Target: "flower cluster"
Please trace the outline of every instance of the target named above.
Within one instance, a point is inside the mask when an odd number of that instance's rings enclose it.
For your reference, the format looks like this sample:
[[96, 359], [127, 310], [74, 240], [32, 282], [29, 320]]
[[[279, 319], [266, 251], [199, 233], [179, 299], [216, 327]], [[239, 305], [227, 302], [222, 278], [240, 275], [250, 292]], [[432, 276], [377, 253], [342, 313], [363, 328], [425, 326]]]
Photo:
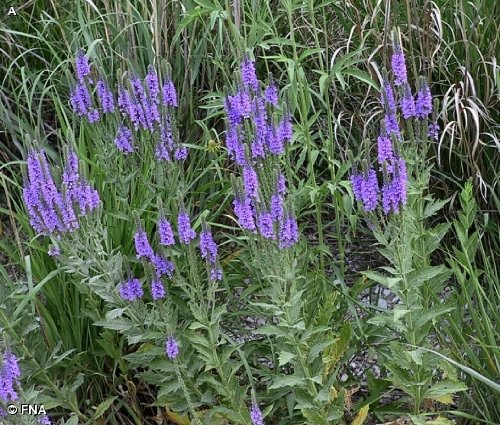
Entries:
[[[75, 69], [77, 81], [76, 85], [72, 89], [70, 95], [70, 102], [73, 110], [79, 117], [86, 117], [89, 123], [94, 123], [100, 120], [100, 115], [92, 99], [89, 87], [94, 82], [90, 77], [91, 68], [87, 56], [79, 49], [75, 59]], [[104, 96], [101, 100], [101, 104], [103, 108], [103, 112], [108, 113], [114, 111], [114, 100], [111, 93], [103, 81], [99, 81], [97, 88], [100, 95]]]
[[[356, 167], [351, 175], [351, 182], [355, 198], [362, 203], [365, 212], [373, 212], [381, 205], [384, 214], [398, 213], [402, 205], [406, 205], [407, 197], [407, 168], [401, 153], [401, 142], [403, 138], [403, 134], [398, 117], [398, 108], [401, 114], [403, 123], [407, 123], [408, 135], [417, 126], [425, 128], [429, 117], [432, 112], [432, 98], [429, 87], [426, 81], [422, 78], [417, 95], [414, 97], [407, 79], [407, 73], [405, 56], [399, 44], [395, 42], [391, 63], [397, 94], [391, 84], [388, 77], [384, 76], [381, 100], [384, 108], [385, 114], [377, 141], [378, 159], [379, 168], [382, 172], [382, 184], [380, 188], [375, 168], [365, 163], [359, 173]], [[428, 127], [428, 137], [437, 138], [439, 126], [435, 123], [431, 123]]]
[[299, 239], [298, 225], [292, 211], [286, 205], [286, 186], [284, 176], [279, 170], [278, 157], [284, 153], [286, 144], [292, 140], [293, 133], [290, 113], [286, 107], [278, 108], [278, 89], [272, 79], [263, 90], [256, 75], [254, 63], [246, 56], [242, 61], [240, 69], [241, 78], [236, 93], [227, 95], [224, 102], [227, 122], [226, 143], [229, 156], [241, 170], [242, 179], [235, 189], [235, 197], [233, 204], [235, 214], [241, 227], [253, 233], [258, 233], [265, 239], [276, 240], [280, 248], [292, 247]]
[[125, 300], [130, 301], [134, 301], [143, 297], [144, 293], [142, 286], [138, 278], [131, 278], [126, 281], [120, 284], [119, 289], [120, 296]]
[[210, 229], [205, 223], [202, 230], [200, 234], [200, 243], [199, 245], [202, 259], [205, 259], [210, 270], [210, 275], [209, 273], [210, 280], [216, 281], [217, 280], [222, 280], [222, 269], [218, 265], [218, 249], [217, 245], [214, 240]]
[[258, 405], [254, 402], [252, 402], [250, 413], [251, 420], [253, 425], [264, 425], [263, 415]]
[[[19, 397], [14, 387], [19, 385], [19, 378], [21, 374], [17, 358], [14, 354], [8, 351], [3, 354], [0, 369], [0, 400], [4, 403], [10, 403], [19, 399]], [[38, 417], [38, 423], [42, 425], [51, 425], [51, 419], [44, 414], [44, 415]], [[0, 418], [5, 417], [8, 413], [0, 407]]]
[[[137, 259], [142, 259], [146, 265], [153, 266], [154, 274], [150, 288], [152, 298], [156, 301], [165, 297], [166, 293], [164, 285], [161, 279], [165, 276], [171, 278], [175, 269], [174, 264], [166, 256], [164, 248], [176, 244], [171, 224], [162, 211], [157, 224], [159, 243], [163, 250], [158, 254], [153, 248], [144, 229], [139, 224], [134, 236], [134, 242]], [[218, 260], [218, 249], [208, 225], [204, 224], [200, 236], [199, 245], [202, 258], [206, 260], [208, 266], [210, 280], [222, 280], [223, 275]], [[178, 218], [177, 234], [180, 245], [190, 245], [197, 235], [191, 226], [191, 221], [186, 209], [181, 209]], [[125, 301], [134, 301], [143, 297], [144, 292], [138, 279], [133, 278], [119, 285], [119, 294]]]
[[91, 70], [88, 59], [80, 49], [77, 54], [75, 61], [75, 74], [77, 82], [71, 91], [70, 98], [70, 103], [74, 112], [80, 117], [85, 117], [90, 124], [97, 122], [105, 115], [118, 113], [121, 121], [116, 130], [114, 142], [116, 147], [126, 155], [134, 153], [134, 134], [144, 131], [151, 135], [156, 144], [155, 155], [158, 160], [165, 161], [175, 160], [179, 161], [186, 160], [188, 153], [187, 149], [178, 142], [173, 109], [178, 106], [177, 93], [171, 77], [167, 75], [164, 79], [161, 87], [158, 75], [153, 65], [149, 65], [146, 76], [143, 80], [133, 73], [123, 84], [117, 84], [115, 93], [101, 76], [95, 85], [96, 100], [90, 87], [95, 84], [90, 76]]
[[[23, 198], [28, 211], [31, 225], [36, 232], [48, 235], [60, 235], [67, 232], [71, 232], [79, 227], [78, 216], [84, 216], [97, 208], [100, 203], [99, 193], [83, 179], [79, 172], [78, 158], [74, 151], [70, 150], [64, 167], [61, 184], [56, 186], [44, 149], [29, 151], [27, 161], [27, 175], [23, 188]], [[52, 249], [52, 255], [57, 255], [58, 249]]]
[[15, 355], [10, 352], [5, 352], [2, 358], [2, 364], [0, 370], [0, 399], [4, 402], [15, 401], [18, 399], [18, 395], [14, 387], [19, 384], [20, 371], [17, 359]]
[[173, 336], [169, 336], [166, 341], [165, 346], [165, 350], [167, 357], [171, 360], [175, 359], [178, 356], [179, 352], [179, 347], [178, 343], [174, 337]]
[[[134, 241], [137, 259], [142, 259], [154, 268], [154, 276], [151, 282], [150, 289], [152, 298], [156, 301], [165, 297], [166, 293], [164, 285], [161, 279], [165, 276], [171, 278], [175, 269], [174, 264], [162, 253], [156, 253], [149, 242], [147, 234], [143, 228], [139, 225], [134, 236]], [[143, 297], [144, 291], [138, 279], [132, 279], [121, 284], [119, 289], [120, 295], [125, 301], [134, 301]], [[160, 244], [165, 246], [165, 227], [171, 232], [171, 227], [169, 222], [162, 216], [159, 221], [160, 237]], [[173, 234], [167, 235], [167, 242], [173, 242]]]

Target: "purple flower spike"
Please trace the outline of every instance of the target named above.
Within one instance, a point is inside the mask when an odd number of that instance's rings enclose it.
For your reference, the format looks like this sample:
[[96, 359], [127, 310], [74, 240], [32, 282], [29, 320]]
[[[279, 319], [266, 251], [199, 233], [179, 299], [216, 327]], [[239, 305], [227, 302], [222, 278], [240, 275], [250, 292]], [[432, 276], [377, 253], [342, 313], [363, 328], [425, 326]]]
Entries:
[[232, 128], [227, 130], [226, 142], [226, 146], [230, 157], [235, 160], [238, 165], [243, 166], [246, 164], [245, 152], [243, 144], [240, 141], [238, 135], [238, 131]]
[[138, 278], [134, 278], [122, 283], [119, 288], [119, 293], [122, 299], [129, 301], [134, 301], [143, 297], [144, 293], [142, 286]]
[[73, 111], [80, 117], [88, 114], [92, 105], [90, 94], [87, 87], [84, 82], [79, 82], [76, 86], [71, 92], [70, 101]]
[[408, 84], [406, 84], [405, 87], [405, 93], [403, 98], [401, 101], [401, 105], [402, 113], [404, 118], [407, 119], [414, 117], [416, 113], [415, 101], [410, 88]]
[[154, 254], [152, 247], [149, 243], [147, 235], [145, 231], [141, 229], [138, 229], [134, 236], [135, 247], [138, 259], [142, 258], [140, 257], [153, 258]]
[[173, 336], [169, 336], [166, 341], [165, 346], [166, 356], [171, 360], [175, 359], [178, 356], [179, 352], [179, 348], [178, 343], [174, 337]]
[[385, 134], [381, 134], [378, 138], [378, 163], [383, 165], [384, 161], [388, 161], [392, 160], [394, 156], [393, 151], [392, 142], [389, 136]]
[[98, 192], [80, 177], [78, 171], [78, 159], [73, 151], [70, 150], [66, 163], [63, 167], [62, 183], [60, 189], [55, 185], [44, 150], [37, 151], [31, 150], [28, 155], [27, 161], [28, 179], [24, 182], [23, 195], [30, 219], [30, 223], [37, 232], [45, 234], [55, 234], [59, 235], [66, 232], [70, 232], [79, 227], [74, 204], [78, 204], [82, 216], [98, 207], [100, 202]]
[[258, 406], [255, 402], [252, 402], [250, 413], [251, 420], [253, 425], [265, 425], [265, 422], [264, 422], [262, 413]]
[[362, 197], [362, 192], [361, 187], [363, 179], [361, 175], [353, 173], [350, 178], [354, 196], [357, 201], [361, 201]]
[[404, 160], [405, 159], [399, 158], [398, 163], [399, 168], [398, 169], [398, 178], [400, 191], [400, 195], [401, 203], [406, 206], [407, 200], [407, 194], [408, 178], [406, 164]]
[[97, 92], [100, 103], [104, 113], [113, 113], [115, 108], [113, 94], [106, 84], [102, 79], [97, 82]]
[[130, 83], [132, 90], [133, 93], [137, 100], [141, 102], [145, 101], [146, 96], [143, 84], [140, 78], [136, 75], [132, 75], [130, 79]]
[[160, 89], [159, 88], [159, 83], [157, 74], [155, 69], [153, 65], [149, 65], [147, 74], [145, 78], [147, 87], [148, 87], [148, 91], [150, 98], [154, 101], [152, 102], [158, 103]]
[[127, 127], [121, 126], [118, 130], [117, 134], [115, 138], [115, 143], [116, 147], [126, 155], [133, 152], [133, 148], [132, 133]]
[[382, 190], [382, 204], [384, 212], [387, 216], [391, 211], [394, 213], [398, 213], [401, 206], [407, 204], [407, 179], [408, 179], [405, 161], [401, 158], [397, 158], [394, 162], [394, 165], [392, 175], [392, 180], [385, 181]]
[[431, 139], [438, 140], [439, 134], [439, 125], [436, 123], [430, 123], [428, 127], [428, 135], [429, 139]]
[[238, 125], [241, 119], [241, 115], [239, 106], [239, 102], [237, 96], [233, 96], [229, 95], [224, 101], [224, 105], [226, 114], [229, 121], [232, 127]]
[[285, 176], [280, 172], [278, 176], [277, 187], [278, 192], [280, 195], [284, 195], [286, 192], [286, 183]]
[[90, 67], [87, 56], [84, 54], [82, 50], [79, 50], [76, 55], [75, 62], [76, 76], [79, 81], [83, 81], [85, 77], [89, 75], [90, 71]]
[[258, 193], [259, 186], [258, 177], [256, 171], [247, 163], [243, 170], [243, 185], [246, 196], [252, 198], [258, 198]]
[[182, 244], [188, 245], [196, 236], [196, 232], [191, 228], [189, 216], [186, 211], [181, 211], [178, 217], [178, 229], [179, 239]]
[[238, 221], [242, 228], [252, 231], [255, 231], [256, 228], [254, 219], [252, 206], [251, 199], [247, 197], [243, 199], [238, 199], [238, 198], [233, 201], [234, 211], [237, 217]]
[[166, 293], [164, 285], [158, 278], [154, 278], [151, 284], [151, 294], [152, 298], [156, 301], [164, 298]]
[[155, 148], [155, 156], [157, 160], [162, 161], [170, 161], [171, 159], [169, 151], [166, 146], [164, 142], [160, 140], [157, 144]]
[[402, 137], [398, 121], [396, 115], [386, 115], [384, 121], [385, 127], [385, 131], [389, 136], [392, 132], [393, 133], [395, 134], [396, 138], [400, 140]]
[[270, 207], [271, 211], [270, 211], [272, 219], [274, 222], [278, 222], [282, 220], [284, 212], [283, 203], [282, 197], [278, 194], [273, 194], [271, 197], [271, 205]]
[[278, 90], [276, 84], [272, 80], [266, 88], [264, 94], [266, 102], [276, 107], [278, 106]]
[[242, 118], [250, 118], [252, 111], [252, 103], [250, 93], [247, 89], [240, 88], [240, 90], [235, 101], [239, 101], [239, 112]]
[[160, 255], [154, 255], [151, 259], [152, 264], [155, 266], [156, 274], [161, 277], [162, 276], [167, 275], [168, 277], [172, 277], [173, 272], [175, 268], [174, 264]]
[[179, 161], [183, 161], [187, 159], [188, 154], [188, 150], [186, 147], [180, 146], [176, 148], [174, 152], [174, 156], [175, 160]]
[[47, 415], [44, 415], [38, 419], [39, 424], [42, 425], [52, 425], [52, 421], [50, 419]]
[[281, 224], [279, 238], [279, 247], [282, 249], [289, 248], [298, 242], [299, 238], [298, 227], [297, 223], [295, 219], [292, 215], [288, 215], [288, 216]]
[[136, 114], [133, 111], [134, 108], [130, 93], [128, 90], [123, 87], [124, 86], [119, 85], [118, 88], [118, 106], [122, 114], [122, 116], [129, 116], [129, 118], [131, 114]]
[[259, 232], [264, 238], [271, 239], [275, 239], [272, 213], [264, 211], [258, 215], [257, 221], [257, 225]]
[[210, 280], [215, 281], [221, 281], [223, 278], [223, 273], [221, 269], [216, 268], [212, 268], [210, 271]]
[[18, 379], [20, 376], [20, 370], [18, 365], [18, 361], [15, 355], [7, 351], [3, 356], [2, 366], [0, 370], [0, 400], [5, 401], [3, 402], [15, 401], [18, 399], [18, 395], [14, 388], [14, 386], [19, 384]]
[[48, 255], [52, 257], [58, 257], [61, 253], [60, 248], [56, 246], [51, 246], [48, 251]]
[[213, 264], [217, 262], [218, 251], [217, 244], [214, 242], [211, 231], [207, 228], [204, 228], [200, 234], [200, 245], [201, 257], [206, 260]]
[[420, 118], [425, 118], [432, 113], [432, 96], [428, 85], [425, 81], [423, 85], [420, 89], [417, 96], [416, 105], [416, 115]]
[[383, 84], [381, 101], [388, 115], [395, 115], [396, 111], [396, 106], [393, 89], [390, 83], [387, 79], [385, 79]]
[[370, 212], [375, 210], [377, 206], [378, 202], [378, 194], [379, 188], [376, 174], [374, 169], [371, 166], [367, 174], [363, 179], [361, 183], [360, 191], [361, 197], [365, 211]]
[[281, 133], [279, 126], [277, 130], [271, 123], [268, 130], [268, 147], [270, 152], [275, 155], [279, 155], [283, 154], [284, 150], [284, 139]]
[[394, 74], [395, 78], [394, 83], [397, 86], [407, 83], [407, 72], [404, 53], [401, 50], [399, 46], [396, 46], [395, 52], [392, 56], [391, 60], [392, 70]]
[[287, 111], [280, 122], [278, 129], [278, 135], [284, 142], [289, 141], [287, 142], [291, 141], [293, 135], [291, 117], [289, 112]]
[[97, 109], [94, 109], [87, 114], [87, 119], [90, 124], [92, 124], [98, 121], [99, 121], [100, 117], [99, 113]]
[[249, 87], [255, 92], [257, 92], [259, 85], [256, 75], [254, 63], [250, 59], [247, 55], [246, 55], [241, 64], [241, 76], [244, 87]]
[[160, 217], [158, 224], [160, 237], [160, 244], [164, 246], [169, 246], [175, 244], [174, 236], [170, 222], [164, 217]]
[[162, 92], [163, 104], [165, 106], [169, 106], [176, 107], [178, 106], [176, 89], [170, 77], [168, 77], [164, 80]]

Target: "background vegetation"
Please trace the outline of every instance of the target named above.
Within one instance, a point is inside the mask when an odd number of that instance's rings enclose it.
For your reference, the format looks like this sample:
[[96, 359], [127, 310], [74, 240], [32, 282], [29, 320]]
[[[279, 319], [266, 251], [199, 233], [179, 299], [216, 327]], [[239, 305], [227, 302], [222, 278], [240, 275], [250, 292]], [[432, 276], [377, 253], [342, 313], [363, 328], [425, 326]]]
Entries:
[[[128, 69], [143, 75], [149, 64], [169, 61], [180, 101], [177, 121], [182, 140], [194, 153], [183, 171], [193, 195], [192, 211], [212, 210], [210, 219], [229, 240], [222, 248], [230, 295], [240, 288], [250, 254], [244, 250], [244, 241], [230, 217], [231, 187], [224, 177], [233, 170], [225, 155], [223, 96], [234, 82], [234, 73], [245, 51], [256, 59], [257, 74], [265, 81], [269, 73], [287, 96], [294, 123], [294, 141], [289, 148], [288, 180], [295, 189], [295, 210], [308, 246], [301, 251], [305, 279], [314, 281], [302, 307], [316, 326], [328, 326], [338, 348], [330, 367], [337, 369], [333, 388], [344, 391], [341, 421], [381, 423], [411, 414], [408, 404], [399, 403], [401, 387], [386, 379], [391, 371], [382, 360], [393, 337], [392, 330], [370, 319], [387, 307], [386, 289], [361, 271], [387, 265], [386, 257], [378, 253], [378, 241], [357, 212], [348, 181], [352, 161], [348, 152], [361, 155], [378, 134], [375, 124], [380, 118], [379, 90], [382, 67], [390, 67], [390, 30], [396, 28], [407, 54], [410, 79], [425, 74], [440, 105], [436, 115], [442, 131], [425, 158], [433, 166], [423, 195], [446, 200], [427, 220], [430, 228], [448, 223], [450, 229], [428, 261], [449, 267], [450, 280], [435, 297], [446, 300], [453, 308], [432, 322], [427, 337], [444, 361], [469, 388], [450, 399], [428, 400], [423, 409], [435, 423], [447, 417], [461, 423], [500, 423], [498, 326], [499, 276], [498, 180], [500, 108], [499, 25], [500, 6], [494, 1], [435, 0], [381, 1], [315, 1], [311, 0], [241, 1], [41, 1], [34, 0], [15, 4], [17, 16], [4, 16], [0, 24], [0, 197], [1, 295], [0, 324], [3, 344], [14, 347], [22, 362], [24, 384], [42, 391], [36, 400], [56, 412], [54, 419], [107, 424], [188, 423], [165, 403], [153, 405], [164, 382], [155, 382], [130, 355], [137, 350], [120, 332], [95, 326], [107, 314], [103, 301], [76, 282], [79, 278], [67, 273], [48, 256], [46, 242], [32, 231], [22, 200], [23, 168], [29, 141], [38, 140], [55, 164], [61, 164], [65, 145], [74, 144], [91, 180], [111, 205], [114, 196], [95, 151], [95, 134], [75, 120], [68, 102], [75, 52], [82, 47], [101, 74], [120, 80]], [[134, 221], [120, 216], [156, 202], [156, 195], [136, 191], [125, 211], [117, 209], [108, 218], [108, 245], [133, 254]], [[227, 300], [231, 314], [225, 327], [261, 310], [238, 312], [236, 298]], [[291, 412], [285, 423], [302, 423]], [[148, 211], [150, 229], [155, 211]], [[309, 310], [319, 298], [319, 310]], [[442, 374], [454, 374], [449, 367]]]

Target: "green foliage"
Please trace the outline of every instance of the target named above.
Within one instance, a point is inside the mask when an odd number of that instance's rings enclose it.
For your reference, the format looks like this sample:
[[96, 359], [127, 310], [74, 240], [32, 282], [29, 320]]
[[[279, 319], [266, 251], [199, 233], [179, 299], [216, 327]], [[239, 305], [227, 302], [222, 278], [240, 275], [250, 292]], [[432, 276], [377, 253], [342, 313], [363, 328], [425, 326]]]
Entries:
[[466, 373], [468, 385], [473, 389], [472, 396], [464, 396], [466, 406], [470, 406], [471, 413], [483, 419], [493, 422], [499, 417], [498, 406], [493, 400], [499, 400], [500, 394], [498, 384], [492, 385], [498, 378], [500, 351], [498, 345], [497, 307], [499, 298], [498, 285], [498, 273], [495, 258], [499, 252], [488, 252], [485, 232], [483, 225], [478, 219], [477, 205], [473, 196], [473, 185], [467, 181], [460, 195], [461, 210], [453, 224], [457, 239], [447, 257], [455, 282], [451, 298], [455, 309], [446, 315], [449, 326], [438, 331], [441, 343], [449, 349], [451, 358], [468, 369]]
[[423, 349], [431, 347], [428, 339], [433, 330], [442, 320], [442, 316], [455, 309], [453, 303], [442, 300], [440, 296], [453, 272], [442, 265], [431, 265], [432, 254], [437, 249], [449, 226], [438, 224], [433, 227], [428, 226], [428, 219], [443, 207], [444, 202], [433, 200], [431, 195], [424, 195], [423, 190], [427, 185], [429, 169], [411, 185], [408, 206], [383, 229], [374, 230], [374, 234], [380, 247], [379, 250], [390, 265], [383, 267], [385, 274], [372, 271], [364, 272], [365, 276], [375, 282], [386, 287], [398, 297], [400, 301], [393, 309], [377, 314], [368, 322], [394, 331], [395, 339], [389, 343], [385, 349], [380, 351], [389, 374], [389, 380], [408, 395], [413, 406], [412, 411], [417, 416], [423, 412], [424, 400], [445, 401], [455, 392], [467, 390], [466, 386], [457, 380], [456, 373], [450, 373], [450, 368], [442, 359]]
[[[444, 412], [452, 404], [455, 417], [465, 423], [499, 422], [498, 280], [498, 139], [500, 74], [498, 68], [498, 4], [493, 1], [442, 0], [409, 2], [220, 1], [216, 0], [103, 2], [28, 1], [16, 17], [0, 21], [0, 159], [0, 244], [2, 248], [0, 274], [0, 325], [3, 339], [21, 358], [26, 395], [67, 417], [61, 423], [143, 424], [165, 419], [177, 423], [250, 423], [249, 404], [253, 400], [262, 408], [267, 423], [361, 423], [373, 414], [382, 422], [388, 414], [407, 416], [415, 423], [449, 423], [449, 419], [431, 414], [429, 404]], [[295, 251], [286, 253], [238, 231], [230, 207], [232, 166], [226, 161], [222, 115], [223, 92], [234, 82], [233, 71], [245, 51], [256, 59], [259, 77], [272, 73], [294, 116], [294, 137], [285, 160], [287, 178], [293, 189], [293, 203], [304, 237]], [[410, 74], [427, 74], [441, 103], [437, 116], [444, 133], [424, 154], [440, 166], [421, 171], [420, 156], [409, 155], [418, 168], [406, 210], [373, 232], [380, 257], [355, 210], [347, 174], [351, 166], [346, 153], [365, 139], [375, 140], [379, 67], [389, 64], [389, 28], [398, 26], [407, 55]], [[67, 100], [73, 81], [70, 62], [77, 48], [82, 46], [94, 63], [94, 73], [123, 83], [132, 70], [142, 75], [148, 64], [169, 62], [180, 101], [177, 123], [183, 144], [191, 149], [189, 162], [181, 167], [159, 168], [147, 148], [131, 164], [111, 149], [116, 123], [108, 121], [97, 129], [75, 125]], [[33, 139], [46, 149], [54, 165], [60, 164], [65, 146], [75, 146], [88, 178], [101, 194], [103, 209], [67, 241], [50, 240], [66, 248], [57, 262], [47, 255], [48, 240], [34, 234], [22, 203], [23, 155]], [[221, 244], [224, 281], [216, 288], [207, 283], [205, 266], [192, 251], [176, 247], [169, 252], [177, 267], [165, 306], [148, 301], [130, 305], [120, 299], [115, 288], [129, 268], [145, 282], [152, 276], [135, 257], [133, 246], [134, 215], [138, 215], [148, 235], [154, 235], [159, 210], [175, 216], [182, 201], [193, 215], [195, 230], [208, 220]], [[365, 370], [361, 376], [349, 369], [352, 358], [366, 351], [382, 367], [381, 377]], [[165, 358], [164, 337], [173, 333], [179, 337], [181, 353], [173, 362]], [[393, 293], [399, 301], [390, 311], [375, 306], [382, 291]], [[459, 199], [461, 212], [452, 194], [463, 185], [464, 176], [473, 176], [475, 185], [466, 184]], [[358, 401], [347, 388], [365, 381]], [[367, 261], [376, 265], [385, 265], [359, 273]], [[371, 306], [358, 301], [369, 290]], [[398, 399], [394, 387], [403, 391], [406, 398]], [[150, 146], [145, 138], [138, 145]]]

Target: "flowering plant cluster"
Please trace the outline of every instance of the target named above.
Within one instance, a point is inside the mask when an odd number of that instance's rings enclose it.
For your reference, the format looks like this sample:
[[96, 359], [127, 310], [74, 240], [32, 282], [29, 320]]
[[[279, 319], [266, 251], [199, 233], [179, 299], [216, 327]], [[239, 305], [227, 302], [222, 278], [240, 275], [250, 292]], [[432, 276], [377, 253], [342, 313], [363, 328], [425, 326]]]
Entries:
[[[287, 423], [331, 424], [341, 420], [350, 397], [339, 378], [342, 360], [350, 356], [351, 324], [335, 327], [343, 318], [336, 291], [330, 291], [329, 277], [311, 270], [312, 258], [298, 253], [299, 231], [291, 190], [285, 176], [290, 170], [282, 169], [283, 157], [293, 138], [292, 113], [285, 101], [280, 104], [279, 90], [272, 77], [266, 86], [257, 77], [254, 62], [246, 55], [241, 62], [235, 89], [224, 97], [226, 147], [232, 169], [239, 176], [233, 179], [230, 197], [236, 221], [245, 232], [245, 236], [230, 234], [228, 243], [238, 247], [229, 255], [221, 254], [220, 234], [211, 233], [213, 227], [235, 231], [233, 227], [205, 220], [211, 208], [195, 198], [195, 186], [186, 169], [196, 174], [200, 168], [183, 163], [189, 152], [180, 142], [176, 124], [177, 92], [169, 74], [162, 80], [151, 64], [143, 80], [133, 73], [113, 91], [103, 77], [94, 78], [88, 58], [79, 51], [76, 58], [76, 83], [71, 92], [70, 103], [76, 115], [90, 125], [83, 128], [90, 133], [101, 126], [108, 130], [125, 165], [118, 180], [97, 151], [97, 163], [106, 179], [100, 195], [80, 174], [76, 152], [68, 150], [60, 184], [53, 178], [44, 150], [29, 150], [24, 196], [32, 227], [38, 233], [54, 236], [63, 247], [66, 233], [75, 232], [70, 255], [58, 257], [67, 271], [84, 277], [79, 281], [103, 299], [106, 311], [94, 325], [120, 332], [135, 349], [124, 357], [147, 383], [159, 387], [157, 404], [187, 416], [178, 419], [199, 425], [221, 420], [241, 425], [262, 425], [281, 419], [284, 411], [288, 411]], [[383, 255], [395, 266], [386, 270], [390, 276], [368, 271], [366, 277], [390, 288], [401, 300], [403, 309], [373, 318], [374, 323], [392, 327], [404, 341], [414, 346], [423, 343], [418, 327], [426, 327], [435, 316], [428, 315], [419, 290], [429, 276], [446, 281], [447, 270], [431, 266], [427, 252], [415, 256], [417, 235], [425, 241], [424, 229], [411, 229], [412, 222], [423, 223], [421, 215], [414, 221], [405, 211], [416, 204], [408, 193], [406, 138], [414, 143], [425, 137], [435, 137], [437, 127], [427, 122], [433, 111], [430, 89], [423, 79], [414, 97], [408, 82], [405, 55], [395, 42], [391, 76], [384, 75], [381, 101], [384, 112], [378, 139], [377, 166], [366, 160], [355, 166], [351, 178], [353, 193], [366, 213], [398, 214], [398, 220], [387, 220], [396, 229], [393, 244], [388, 242], [390, 232], [374, 233], [380, 244], [388, 247]], [[387, 367], [394, 382], [415, 399], [416, 413], [428, 389], [418, 387], [429, 376], [419, 359], [433, 359], [415, 349], [403, 369], [412, 371], [407, 376], [388, 360]], [[18, 372], [7, 365], [0, 374], [0, 397], [12, 399]], [[77, 233], [81, 218], [100, 207], [101, 198], [106, 201], [92, 229]], [[395, 342], [388, 351], [398, 359], [406, 357], [405, 345]], [[148, 164], [169, 163], [152, 173]], [[133, 168], [135, 152], [142, 164]], [[110, 238], [107, 231], [115, 226], [117, 230]], [[59, 255], [59, 247], [51, 249], [51, 255]], [[335, 283], [343, 279], [339, 270]], [[251, 326], [240, 325], [249, 318]], [[405, 380], [413, 385], [399, 385]]]
[[[137, 259], [141, 259], [146, 267], [152, 269], [151, 296], [156, 301], [165, 297], [165, 290], [162, 278], [172, 278], [175, 267], [174, 263], [169, 259], [166, 251], [167, 247], [172, 248], [176, 243], [171, 223], [162, 212], [157, 223], [158, 244], [161, 248], [161, 253], [156, 252], [152, 247], [147, 234], [141, 225], [137, 225], [137, 230], [134, 236], [134, 241]], [[199, 236], [199, 246], [201, 258], [206, 260], [209, 271], [208, 276], [211, 281], [222, 281], [222, 270], [219, 265], [217, 245], [213, 238], [210, 228], [204, 223], [203, 228]], [[177, 234], [181, 245], [189, 245], [198, 236], [191, 226], [189, 215], [183, 208], [178, 216]], [[132, 277], [119, 285], [120, 296], [125, 300], [132, 301], [142, 298], [144, 292], [139, 279]]]
[[[8, 412], [4, 409], [4, 405], [15, 406], [18, 412], [19, 410], [15, 403], [21, 400], [16, 389], [20, 384], [19, 379], [21, 375], [17, 357], [10, 351], [6, 350], [1, 357], [0, 372], [0, 418], [2, 421], [7, 419], [12, 414], [12, 410]], [[38, 425], [52, 425], [50, 418], [44, 414], [42, 415], [37, 415], [34, 419]], [[16, 414], [12, 416], [19, 418]]]
[[384, 73], [381, 100], [384, 110], [384, 116], [377, 141], [377, 152], [378, 170], [382, 176], [382, 182], [380, 186], [375, 167], [368, 161], [364, 161], [360, 169], [357, 165], [351, 175], [351, 182], [355, 199], [361, 203], [365, 212], [370, 213], [376, 211], [378, 207], [382, 208], [384, 214], [397, 213], [407, 202], [408, 178], [407, 166], [404, 157], [403, 140], [404, 136], [411, 139], [413, 144], [427, 133], [429, 138], [437, 138], [438, 126], [435, 122], [429, 125], [428, 122], [433, 110], [432, 98], [429, 87], [425, 79], [421, 79], [416, 96], [414, 96], [407, 78], [406, 59], [398, 42], [394, 41], [391, 62], [391, 68], [393, 79], [392, 85], [388, 75]]
[[299, 236], [297, 223], [290, 202], [286, 202], [286, 185], [285, 178], [281, 171], [278, 159], [285, 151], [285, 145], [292, 140], [292, 128], [290, 112], [283, 106], [279, 109], [278, 90], [273, 80], [263, 90], [256, 76], [254, 63], [246, 56], [241, 65], [241, 80], [236, 94], [228, 95], [225, 100], [226, 123], [227, 127], [226, 142], [228, 153], [240, 170], [243, 179], [235, 185], [234, 211], [241, 227], [264, 238], [276, 241], [280, 249], [292, 247], [298, 240]]
[[118, 83], [114, 93], [103, 77], [98, 77], [93, 96], [92, 89], [95, 80], [91, 77], [91, 68], [87, 56], [78, 51], [75, 61], [75, 72], [77, 82], [71, 92], [70, 103], [76, 115], [86, 119], [88, 123], [93, 124], [106, 117], [114, 123], [118, 122], [114, 141], [117, 148], [125, 155], [133, 153], [137, 148], [134, 139], [142, 133], [147, 134], [155, 143], [155, 156], [159, 161], [186, 160], [188, 153], [187, 148], [180, 145], [176, 129], [174, 110], [178, 105], [176, 89], [169, 75], [165, 76], [161, 88], [159, 77], [154, 66], [150, 64], [145, 77], [142, 81], [135, 73], [130, 76], [124, 84]]
[[[79, 216], [84, 216], [97, 208], [100, 204], [99, 193], [79, 174], [78, 158], [74, 151], [69, 150], [60, 185], [55, 183], [44, 149], [33, 149], [28, 153], [27, 164], [27, 177], [24, 184], [23, 195], [30, 219], [30, 223], [34, 230], [40, 234], [51, 235], [58, 237], [79, 228]], [[48, 252], [52, 255], [59, 255], [59, 248], [54, 247]]]

